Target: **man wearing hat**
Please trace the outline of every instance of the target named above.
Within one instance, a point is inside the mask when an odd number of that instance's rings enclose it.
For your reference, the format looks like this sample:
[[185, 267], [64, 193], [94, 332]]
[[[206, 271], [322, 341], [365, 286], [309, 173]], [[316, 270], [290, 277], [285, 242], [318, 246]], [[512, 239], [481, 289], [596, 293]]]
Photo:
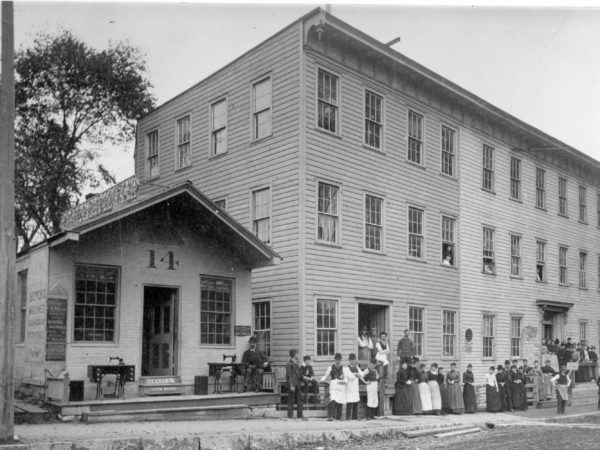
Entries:
[[262, 383], [262, 376], [265, 368], [268, 364], [268, 359], [264, 353], [257, 348], [257, 340], [255, 336], [251, 336], [249, 339], [249, 349], [244, 352], [242, 359], [242, 363], [247, 365], [247, 371], [245, 383], [243, 391], [246, 391], [252, 389], [259, 393]]
[[397, 355], [399, 360], [399, 364], [405, 362], [408, 364], [410, 363], [412, 358], [414, 355], [414, 345], [413, 341], [409, 337], [410, 330], [406, 329], [404, 331], [404, 337], [399, 340], [397, 347]]
[[330, 401], [328, 407], [328, 420], [331, 421], [335, 419], [341, 421], [343, 405], [346, 403], [346, 390], [345, 386], [348, 380], [345, 370], [341, 363], [342, 357], [341, 353], [336, 353], [334, 357], [335, 361], [333, 365], [329, 366], [324, 376], [322, 377], [321, 382], [326, 382], [329, 378], [329, 391]]
[[303, 419], [303, 407], [302, 384], [301, 382], [302, 378], [299, 363], [299, 353], [297, 349], [292, 349], [289, 351], [290, 359], [286, 366], [286, 384], [288, 392], [287, 418], [293, 418], [293, 405], [297, 404], [297, 418]]

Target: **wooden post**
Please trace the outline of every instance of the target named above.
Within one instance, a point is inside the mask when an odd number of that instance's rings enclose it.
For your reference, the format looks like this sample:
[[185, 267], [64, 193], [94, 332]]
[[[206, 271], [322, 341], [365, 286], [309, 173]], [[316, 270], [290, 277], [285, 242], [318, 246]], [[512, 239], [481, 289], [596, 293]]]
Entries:
[[15, 267], [16, 249], [14, 218], [14, 133], [15, 96], [14, 89], [14, 48], [13, 3], [9, 1], [3, 1], [1, 7], [1, 62], [0, 85], [0, 417], [0, 441], [13, 439], [14, 435], [14, 332], [16, 271]]

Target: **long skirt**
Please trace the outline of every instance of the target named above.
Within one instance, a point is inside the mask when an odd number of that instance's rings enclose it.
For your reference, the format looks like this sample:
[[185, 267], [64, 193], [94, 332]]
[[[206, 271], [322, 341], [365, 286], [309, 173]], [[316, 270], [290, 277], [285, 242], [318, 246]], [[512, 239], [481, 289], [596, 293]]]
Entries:
[[430, 391], [432, 407], [432, 411], [441, 411], [442, 407], [442, 399], [439, 384], [436, 380], [432, 380], [427, 383]]
[[497, 389], [492, 386], [486, 385], [486, 412], [497, 412], [501, 410], [501, 405]]
[[449, 405], [448, 392], [448, 388], [446, 384], [444, 383], [438, 383], [440, 391], [440, 393], [442, 404], [442, 410], [445, 411], [449, 411], [450, 407]]
[[533, 400], [536, 405], [543, 400], [545, 400], [543, 380], [541, 375], [534, 375], [533, 378], [533, 385], [534, 387], [533, 392], [534, 396]]
[[464, 403], [460, 385], [458, 382], [447, 385], [449, 386], [447, 387], [448, 391], [448, 396], [449, 408], [452, 412], [456, 413], [460, 413], [464, 412]]
[[423, 413], [430, 413], [432, 410], [432, 403], [430, 391], [428, 386], [426, 382], [422, 382], [418, 384], [418, 386], [421, 400], [422, 408]]
[[512, 390], [511, 389], [512, 397], [512, 405], [514, 410], [522, 409], [523, 406], [522, 403], [521, 383], [513, 383]]
[[394, 413], [396, 415], [409, 415], [412, 413], [411, 409], [412, 403], [410, 386], [406, 385], [402, 385], [400, 386], [396, 386], [395, 390]]
[[411, 414], [422, 414], [423, 411], [422, 406], [418, 384], [416, 381], [412, 381], [410, 386], [411, 396]]
[[528, 410], [528, 406], [527, 389], [524, 383], [523, 383], [519, 385], [519, 389], [521, 400], [521, 409], [524, 410]]
[[476, 412], [477, 408], [477, 404], [475, 390], [473, 385], [469, 384], [464, 384], [463, 394], [464, 408], [466, 413], [472, 413]]
[[366, 386], [367, 396], [367, 406], [371, 408], [377, 408], [379, 404], [378, 391], [378, 381], [372, 381]]
[[550, 374], [544, 374], [542, 375], [543, 381], [543, 386], [545, 399], [554, 399], [555, 397], [555, 390], [552, 384], [551, 380], [553, 376]]
[[500, 403], [500, 411], [505, 411], [509, 409], [506, 400], [506, 394], [507, 394], [505, 386], [499, 384], [498, 389], [498, 395]]

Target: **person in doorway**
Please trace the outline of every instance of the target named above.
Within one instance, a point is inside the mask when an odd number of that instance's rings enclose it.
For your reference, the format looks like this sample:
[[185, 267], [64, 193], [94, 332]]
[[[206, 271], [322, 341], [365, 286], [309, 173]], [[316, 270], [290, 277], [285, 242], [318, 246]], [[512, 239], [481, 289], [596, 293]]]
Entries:
[[370, 359], [368, 367], [363, 373], [363, 378], [367, 388], [366, 420], [370, 420], [374, 419], [379, 405], [379, 397], [378, 384], [379, 374], [377, 370], [377, 361], [374, 359]]
[[297, 418], [303, 419], [302, 377], [301, 375], [299, 363], [299, 355], [298, 350], [294, 349], [289, 350], [290, 359], [286, 366], [286, 384], [288, 391], [287, 418], [293, 418], [293, 410], [294, 402], [297, 406]]
[[404, 335], [399, 341], [397, 347], [397, 356], [400, 363], [405, 362], [409, 365], [414, 355], [414, 342], [410, 339], [409, 334], [410, 333], [409, 329], [404, 329]]
[[378, 336], [376, 327], [372, 327], [371, 330], [370, 338], [371, 344], [370, 351], [371, 355], [369, 359], [376, 358], [377, 353], [377, 350], [376, 345], [378, 341]]
[[264, 352], [257, 348], [257, 339], [254, 335], [249, 338], [249, 348], [243, 354], [241, 363], [246, 364], [247, 370], [244, 388], [244, 392], [248, 390], [254, 390], [259, 393], [262, 385], [262, 378], [265, 367], [268, 365], [268, 359]]
[[382, 364], [382, 368], [381, 379], [387, 379], [388, 373], [389, 361], [388, 356], [390, 352], [388, 343], [387, 342], [387, 333], [384, 331], [382, 331], [379, 336], [379, 340], [376, 344], [376, 351], [377, 349], [376, 357], [377, 361]]
[[336, 353], [334, 357], [335, 363], [328, 367], [324, 376], [322, 377], [321, 382], [329, 382], [329, 391], [330, 401], [328, 407], [328, 420], [330, 421], [342, 419], [342, 412], [343, 406], [346, 402], [346, 397], [345, 386], [348, 380], [347, 381], [346, 373], [341, 363], [342, 357], [341, 353]]
[[369, 335], [368, 334], [368, 329], [366, 325], [361, 326], [361, 331], [357, 339], [358, 345], [358, 354], [359, 364], [364, 364], [363, 367], [367, 365], [371, 358], [371, 351], [373, 348], [373, 344]]
[[556, 390], [557, 404], [557, 414], [564, 414], [568, 398], [568, 388], [571, 382], [571, 380], [566, 373], [566, 369], [565, 365], [560, 367], [560, 372], [553, 377], [551, 381]]
[[477, 408], [477, 403], [474, 385], [474, 375], [472, 371], [472, 365], [468, 363], [466, 372], [463, 373], [463, 400], [465, 412], [471, 414], [475, 413]]
[[448, 392], [449, 407], [451, 411], [455, 414], [464, 414], [464, 403], [460, 383], [460, 373], [456, 369], [456, 364], [452, 363], [449, 371], [446, 376], [446, 380]]
[[357, 359], [355, 354], [351, 353], [348, 358], [349, 364], [344, 368], [346, 373], [347, 382], [345, 388], [346, 412], [346, 420], [358, 420], [358, 406], [360, 401], [359, 380], [364, 382], [363, 373], [357, 364]]
[[499, 394], [498, 383], [495, 374], [495, 367], [491, 366], [489, 369], [489, 373], [485, 375], [484, 381], [484, 385], [486, 389], [486, 411], [494, 413], [501, 411], [501, 406], [499, 397], [498, 392]]
[[308, 354], [303, 357], [303, 363], [300, 369], [300, 373], [302, 378], [302, 382], [304, 389], [303, 394], [306, 402], [308, 402], [308, 397], [309, 393], [314, 394], [314, 403], [320, 403], [319, 390], [319, 382], [317, 378], [315, 378], [313, 368], [311, 364], [311, 358]]

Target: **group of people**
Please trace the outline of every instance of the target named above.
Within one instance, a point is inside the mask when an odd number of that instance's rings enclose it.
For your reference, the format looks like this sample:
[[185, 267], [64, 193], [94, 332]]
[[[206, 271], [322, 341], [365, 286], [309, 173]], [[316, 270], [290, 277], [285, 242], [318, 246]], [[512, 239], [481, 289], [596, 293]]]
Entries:
[[589, 346], [584, 344], [572, 342], [570, 336], [566, 341], [552, 340], [548, 339], [542, 343], [542, 354], [556, 354], [559, 366], [567, 365], [567, 363], [572, 362], [578, 363], [579, 367], [576, 373], [577, 380], [573, 381], [584, 382], [589, 382], [596, 379], [596, 372], [595, 367], [598, 360], [598, 356], [595, 346]]

